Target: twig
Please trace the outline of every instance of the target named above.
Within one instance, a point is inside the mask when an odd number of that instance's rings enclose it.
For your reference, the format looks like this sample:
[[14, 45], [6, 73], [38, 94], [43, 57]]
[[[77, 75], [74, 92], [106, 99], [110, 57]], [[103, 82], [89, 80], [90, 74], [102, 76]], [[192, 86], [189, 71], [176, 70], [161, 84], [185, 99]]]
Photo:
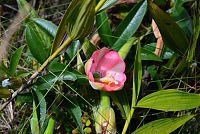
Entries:
[[[14, 92], [10, 98], [5, 101], [5, 103], [0, 106], [0, 111], [2, 111], [16, 96], [31, 85], [32, 81], [39, 75], [48, 64], [49, 63], [70, 43], [73, 39], [69, 36], [65, 42], [64, 40], [64, 43], [49, 57], [41, 66], [28, 80], [25, 84], [22, 84], [22, 86]], [[95, 9], [95, 12], [97, 12], [100, 8], [106, 1], [107, 0], [101, 0], [98, 4]]]

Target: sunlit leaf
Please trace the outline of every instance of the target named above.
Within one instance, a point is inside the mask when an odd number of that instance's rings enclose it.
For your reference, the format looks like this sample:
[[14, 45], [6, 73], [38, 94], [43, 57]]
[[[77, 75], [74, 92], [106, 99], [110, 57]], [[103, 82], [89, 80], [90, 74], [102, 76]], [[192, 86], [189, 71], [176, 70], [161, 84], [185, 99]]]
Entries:
[[137, 129], [131, 134], [160, 134], [160, 133], [164, 134], [168, 134], [172, 132], [178, 128], [183, 125], [192, 118], [195, 116], [193, 115], [189, 115], [185, 116], [172, 118], [165, 118], [153, 121], [149, 123], [148, 123], [141, 127]]
[[34, 134], [39, 134], [40, 130], [39, 129], [39, 124], [37, 114], [37, 109], [34, 99], [33, 101], [33, 110], [32, 117], [30, 121], [31, 125], [31, 132]]
[[53, 134], [54, 131], [55, 121], [52, 117], [50, 117], [48, 123], [47, 127], [44, 133], [45, 134]]
[[144, 97], [137, 103], [136, 107], [144, 108], [148, 108], [153, 109], [165, 111], [176, 111], [192, 109], [200, 106], [200, 97], [198, 94], [190, 93], [185, 92], [177, 90], [161, 90], [148, 95]]

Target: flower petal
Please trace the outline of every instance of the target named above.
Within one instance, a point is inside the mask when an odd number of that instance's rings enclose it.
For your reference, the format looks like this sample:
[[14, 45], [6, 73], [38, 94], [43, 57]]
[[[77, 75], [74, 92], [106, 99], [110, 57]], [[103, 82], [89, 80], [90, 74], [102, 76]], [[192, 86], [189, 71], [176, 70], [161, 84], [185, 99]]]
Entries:
[[107, 71], [111, 70], [117, 72], [124, 72], [125, 68], [125, 64], [123, 60], [120, 57], [118, 53], [114, 51], [109, 51], [111, 52], [106, 53], [102, 58], [98, 64], [96, 70], [99, 72], [103, 73], [104, 77], [105, 76]]
[[92, 60], [93, 64], [90, 70], [92, 72], [94, 72], [95, 71], [97, 67], [99, 62], [100, 62], [101, 59], [102, 61], [103, 56], [110, 51], [108, 48], [105, 47], [101, 49], [94, 52], [90, 59]]

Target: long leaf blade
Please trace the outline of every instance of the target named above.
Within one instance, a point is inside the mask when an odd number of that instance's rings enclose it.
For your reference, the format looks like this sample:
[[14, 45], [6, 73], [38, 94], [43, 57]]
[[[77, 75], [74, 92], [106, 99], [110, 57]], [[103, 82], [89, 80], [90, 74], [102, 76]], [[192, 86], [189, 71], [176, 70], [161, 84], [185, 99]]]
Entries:
[[157, 120], [151, 122], [146, 124], [138, 129], [131, 134], [159, 134], [162, 132], [162, 134], [168, 134], [172, 132], [178, 128], [183, 125], [192, 118], [195, 116], [193, 115], [189, 115], [185, 116], [172, 118], [165, 118]]
[[140, 25], [145, 14], [147, 9], [147, 0], [145, 0], [145, 1], [136, 5], [137, 6], [132, 8], [132, 9], [129, 13], [127, 17], [122, 21], [124, 22], [121, 22], [119, 26], [116, 30], [114, 35], [118, 38], [114, 44], [113, 43], [112, 49], [116, 50], [118, 51], [127, 41], [136, 31]]
[[177, 90], [161, 90], [148, 95], [143, 98], [137, 103], [136, 107], [144, 108], [148, 108], [153, 109], [165, 111], [176, 111], [192, 109], [200, 106], [200, 96], [196, 94], [192, 93], [189, 93]]

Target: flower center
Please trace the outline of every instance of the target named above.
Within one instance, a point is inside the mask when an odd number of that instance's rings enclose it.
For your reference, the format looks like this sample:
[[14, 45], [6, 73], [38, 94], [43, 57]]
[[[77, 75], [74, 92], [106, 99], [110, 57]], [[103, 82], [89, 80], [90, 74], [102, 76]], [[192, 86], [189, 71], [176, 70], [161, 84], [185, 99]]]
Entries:
[[120, 83], [115, 79], [116, 74], [117, 75], [118, 75], [120, 74], [116, 73], [114, 75], [110, 73], [106, 73], [106, 76], [102, 78], [101, 77], [98, 81], [102, 82], [103, 83], [107, 83], [108, 85], [115, 84], [116, 85]]

